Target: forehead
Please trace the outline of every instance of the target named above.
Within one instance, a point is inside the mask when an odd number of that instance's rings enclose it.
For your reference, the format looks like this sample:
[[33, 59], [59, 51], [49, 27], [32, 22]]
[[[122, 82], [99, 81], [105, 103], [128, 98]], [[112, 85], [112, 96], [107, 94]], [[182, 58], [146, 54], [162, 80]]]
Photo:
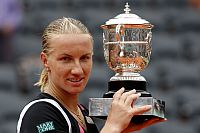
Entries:
[[86, 43], [90, 41], [92, 42], [92, 39], [90, 35], [88, 34], [53, 34], [51, 37], [50, 43], [52, 44], [53, 43], [73, 43], [71, 42], [79, 44], [82, 43]]
[[76, 51], [79, 52], [92, 52], [92, 48], [93, 49], [91, 36], [88, 34], [61, 34], [57, 35], [54, 35], [50, 41], [50, 46], [52, 50], [52, 52], [56, 51], [61, 53], [62, 52], [68, 52], [68, 53]]

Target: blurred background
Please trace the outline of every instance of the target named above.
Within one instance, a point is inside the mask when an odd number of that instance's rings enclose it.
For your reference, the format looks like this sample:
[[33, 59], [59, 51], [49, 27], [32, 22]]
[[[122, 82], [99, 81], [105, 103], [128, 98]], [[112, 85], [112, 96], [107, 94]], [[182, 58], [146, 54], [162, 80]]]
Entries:
[[[104, 60], [102, 38], [102, 30], [99, 25], [104, 24], [107, 20], [114, 17], [119, 14], [123, 13], [125, 3], [129, 2], [132, 12], [147, 20], [154, 25], [153, 32], [153, 41], [152, 39], [153, 49], [151, 59], [149, 65], [141, 74], [145, 77], [148, 82], [148, 86], [147, 90], [156, 98], [166, 101], [166, 112], [167, 122], [154, 125], [139, 132], [142, 133], [200, 133], [200, 42], [200, 0], [107, 0], [0, 0], [0, 108], [0, 133], [12, 133], [16, 132], [16, 126], [19, 115], [23, 107], [33, 98], [39, 93], [39, 89], [32, 85], [39, 79], [39, 75], [42, 68], [39, 58], [41, 46], [41, 36], [44, 29], [52, 20], [65, 16], [75, 18], [81, 20], [89, 29], [94, 37], [94, 65], [90, 80], [85, 91], [80, 98], [80, 102], [88, 106], [88, 97], [101, 97], [107, 90], [107, 82], [114, 73], [108, 68]], [[100, 129], [104, 121], [95, 118]]]

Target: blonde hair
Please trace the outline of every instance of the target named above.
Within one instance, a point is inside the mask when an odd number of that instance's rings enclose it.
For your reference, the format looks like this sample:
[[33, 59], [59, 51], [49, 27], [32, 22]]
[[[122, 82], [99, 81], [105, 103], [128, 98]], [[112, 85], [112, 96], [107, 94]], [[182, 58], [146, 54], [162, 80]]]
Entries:
[[[53, 21], [48, 25], [44, 31], [43, 35], [42, 36], [42, 51], [48, 56], [50, 53], [50, 49], [49, 44], [50, 46], [50, 41], [53, 37], [53, 36], [61, 34], [89, 34], [91, 38], [92, 43], [93, 41], [93, 39], [90, 33], [85, 25], [83, 24], [78, 20], [71, 18], [66, 18], [64, 17], [60, 19], [57, 19]], [[36, 83], [34, 84], [40, 87], [41, 92], [43, 92], [46, 85], [48, 81], [48, 72], [46, 68], [43, 68], [42, 72], [41, 72], [39, 81]]]

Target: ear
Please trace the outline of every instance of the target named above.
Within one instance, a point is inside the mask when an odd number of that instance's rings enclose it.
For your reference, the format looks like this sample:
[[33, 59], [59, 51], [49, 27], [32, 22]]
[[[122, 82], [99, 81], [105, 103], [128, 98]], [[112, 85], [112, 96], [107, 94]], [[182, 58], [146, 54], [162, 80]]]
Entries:
[[43, 52], [42, 53], [41, 51], [40, 58], [45, 68], [46, 68], [50, 67], [48, 66], [47, 55]]

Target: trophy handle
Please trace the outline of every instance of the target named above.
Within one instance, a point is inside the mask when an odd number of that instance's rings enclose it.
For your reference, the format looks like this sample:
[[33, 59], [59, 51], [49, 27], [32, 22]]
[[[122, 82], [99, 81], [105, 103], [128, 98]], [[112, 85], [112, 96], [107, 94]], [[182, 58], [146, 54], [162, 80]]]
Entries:
[[[116, 41], [120, 41], [121, 36], [125, 36], [124, 35], [125, 28], [124, 25], [118, 24], [116, 27]], [[122, 41], [124, 41], [123, 39]]]
[[[119, 56], [122, 57], [124, 56], [124, 45], [119, 43], [121, 42], [120, 41], [123, 41], [124, 42], [125, 26], [124, 25], [118, 24], [116, 27], [116, 41], [117, 41], [120, 48], [121, 49], [120, 52]], [[122, 36], [122, 40], [121, 39]]]
[[146, 37], [145, 40], [146, 41], [147, 41], [149, 45], [147, 46], [149, 46], [148, 50], [151, 51], [152, 49], [151, 43], [152, 37], [152, 32], [149, 32]]
[[149, 32], [147, 35], [147, 37], [145, 39], [150, 45], [152, 38], [152, 32]]

